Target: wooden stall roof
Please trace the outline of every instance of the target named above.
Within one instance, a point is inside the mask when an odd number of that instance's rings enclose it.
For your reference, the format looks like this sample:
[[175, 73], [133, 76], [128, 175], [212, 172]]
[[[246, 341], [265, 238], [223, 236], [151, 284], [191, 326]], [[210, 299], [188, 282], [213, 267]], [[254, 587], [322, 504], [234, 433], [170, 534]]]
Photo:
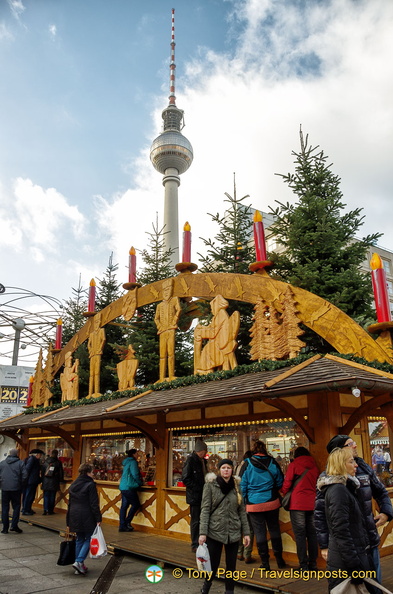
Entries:
[[170, 390], [154, 391], [109, 412], [107, 411], [114, 403], [120, 404], [129, 398], [105, 401], [60, 409], [46, 416], [42, 413], [24, 414], [0, 422], [0, 432], [30, 427], [42, 427], [70, 423], [108, 419], [119, 419], [175, 410], [240, 402], [252, 399], [259, 400], [264, 398], [289, 397], [293, 395], [324, 390], [345, 392], [356, 386], [368, 395], [375, 395], [393, 392], [393, 374], [381, 371], [332, 356], [321, 357], [317, 356], [295, 367], [290, 367], [272, 371], [265, 371], [236, 376], [232, 378], [195, 384]]

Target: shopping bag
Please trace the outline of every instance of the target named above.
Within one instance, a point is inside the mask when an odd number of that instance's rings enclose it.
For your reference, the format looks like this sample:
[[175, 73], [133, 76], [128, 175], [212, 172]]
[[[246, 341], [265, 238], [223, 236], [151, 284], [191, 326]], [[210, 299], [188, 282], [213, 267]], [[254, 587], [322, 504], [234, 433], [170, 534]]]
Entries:
[[[364, 583], [358, 584], [351, 584], [351, 579], [350, 577], [345, 580], [341, 582], [331, 590], [331, 594], [370, 594], [366, 587]], [[375, 581], [369, 578], [364, 578], [364, 581], [369, 583], [387, 594], [392, 594], [391, 591]]]
[[90, 558], [96, 558], [94, 559], [100, 558], [107, 555], [107, 549], [105, 539], [101, 527], [97, 525], [91, 537], [90, 544], [90, 550], [89, 554]]
[[198, 570], [210, 572], [211, 568], [210, 555], [206, 543], [202, 543], [204, 544], [198, 546], [196, 553], [196, 558], [197, 566]]
[[73, 564], [75, 561], [75, 539], [66, 535], [66, 539], [60, 543], [60, 552], [58, 560], [56, 565], [64, 566]]

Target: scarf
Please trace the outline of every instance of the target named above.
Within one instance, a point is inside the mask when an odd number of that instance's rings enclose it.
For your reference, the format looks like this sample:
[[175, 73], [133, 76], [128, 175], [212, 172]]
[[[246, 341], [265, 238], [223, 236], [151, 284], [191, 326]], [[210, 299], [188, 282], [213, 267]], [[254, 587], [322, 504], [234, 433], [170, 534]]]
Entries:
[[235, 484], [233, 476], [232, 475], [227, 483], [221, 476], [218, 476], [216, 480], [223, 494], [226, 495], [233, 489], [235, 488]]

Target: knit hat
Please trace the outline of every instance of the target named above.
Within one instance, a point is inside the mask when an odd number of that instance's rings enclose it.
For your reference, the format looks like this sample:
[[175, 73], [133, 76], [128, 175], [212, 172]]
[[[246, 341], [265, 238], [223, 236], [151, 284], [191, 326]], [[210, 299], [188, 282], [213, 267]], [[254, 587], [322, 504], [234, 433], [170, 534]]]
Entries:
[[346, 442], [346, 441], [351, 438], [347, 435], [335, 435], [329, 442], [326, 447], [327, 450], [329, 454], [336, 448], [343, 448]]
[[30, 450], [30, 454], [43, 454], [44, 456], [45, 452], [42, 450], [37, 448]]
[[9, 450], [9, 456], [14, 457], [18, 457], [18, 453], [17, 449], [13, 448]]
[[194, 450], [195, 452], [206, 451], [208, 450], [208, 447], [206, 443], [200, 439], [197, 439], [195, 443]]
[[231, 466], [233, 469], [233, 461], [227, 458], [223, 458], [225, 459], [221, 459], [218, 463], [218, 469], [220, 469], [222, 465], [226, 464]]

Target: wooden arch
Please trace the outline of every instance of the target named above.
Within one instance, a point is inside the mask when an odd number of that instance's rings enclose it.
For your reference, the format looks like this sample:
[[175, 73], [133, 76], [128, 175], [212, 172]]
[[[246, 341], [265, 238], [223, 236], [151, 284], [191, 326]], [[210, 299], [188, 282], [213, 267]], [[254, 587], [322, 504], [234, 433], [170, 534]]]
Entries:
[[[367, 360], [393, 363], [393, 356], [386, 350], [352, 319], [334, 305], [320, 297], [305, 290], [291, 285], [292, 290], [297, 306], [299, 320], [327, 341], [334, 349], [343, 354], [354, 354]], [[224, 273], [183, 273], [173, 278], [173, 294], [180, 298], [198, 298], [210, 300], [220, 293], [225, 299], [241, 301], [254, 304], [261, 298], [281, 312], [285, 292], [289, 284], [271, 278], [267, 273], [248, 275]], [[139, 307], [161, 301], [163, 297], [163, 284], [166, 279], [131, 290], [96, 314], [101, 316], [101, 327], [122, 315], [131, 297], [135, 307]], [[75, 351], [88, 337], [93, 328], [94, 315], [84, 325], [54, 358], [53, 372], [54, 376], [64, 364], [66, 353]]]

